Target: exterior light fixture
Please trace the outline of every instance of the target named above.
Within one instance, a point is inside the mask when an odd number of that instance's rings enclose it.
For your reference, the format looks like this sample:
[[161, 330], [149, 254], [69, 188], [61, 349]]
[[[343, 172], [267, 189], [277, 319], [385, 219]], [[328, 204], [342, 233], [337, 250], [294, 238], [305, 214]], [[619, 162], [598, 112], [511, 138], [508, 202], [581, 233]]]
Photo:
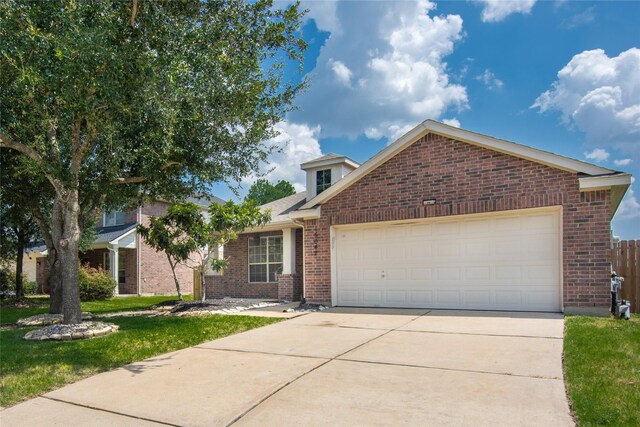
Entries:
[[422, 203], [424, 204], [422, 205], [434, 205], [436, 203], [436, 199], [424, 199]]

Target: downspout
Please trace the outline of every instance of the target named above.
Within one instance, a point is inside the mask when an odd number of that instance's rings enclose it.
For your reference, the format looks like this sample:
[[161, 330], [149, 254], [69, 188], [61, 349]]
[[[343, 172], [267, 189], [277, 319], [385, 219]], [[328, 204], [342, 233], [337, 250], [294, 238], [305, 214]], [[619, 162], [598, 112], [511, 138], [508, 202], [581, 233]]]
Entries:
[[[141, 240], [139, 234], [136, 229], [136, 247], [137, 257], [136, 255], [137, 263], [137, 270], [136, 274], [137, 288], [137, 295], [140, 296], [141, 294]], [[136, 213], [136, 219], [137, 225], [141, 225], [141, 207], [139, 206]]]
[[304, 221], [299, 219], [291, 219], [294, 223], [302, 226], [303, 233], [302, 240], [302, 262], [303, 282], [301, 304], [306, 304], [306, 277], [307, 279], [306, 270], [306, 266], [305, 247], [304, 240], [305, 238]]

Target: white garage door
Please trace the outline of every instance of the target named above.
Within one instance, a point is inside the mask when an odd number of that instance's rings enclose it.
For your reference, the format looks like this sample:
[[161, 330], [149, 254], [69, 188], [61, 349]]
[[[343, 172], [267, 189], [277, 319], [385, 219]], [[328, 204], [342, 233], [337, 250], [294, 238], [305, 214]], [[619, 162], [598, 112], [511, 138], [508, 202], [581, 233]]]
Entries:
[[456, 218], [422, 220], [418, 222], [380, 225], [334, 227], [335, 246], [333, 251], [334, 271], [334, 304], [346, 306], [397, 307], [544, 311], [561, 311], [560, 230], [560, 210], [518, 210], [507, 215], [501, 214], [460, 216]]

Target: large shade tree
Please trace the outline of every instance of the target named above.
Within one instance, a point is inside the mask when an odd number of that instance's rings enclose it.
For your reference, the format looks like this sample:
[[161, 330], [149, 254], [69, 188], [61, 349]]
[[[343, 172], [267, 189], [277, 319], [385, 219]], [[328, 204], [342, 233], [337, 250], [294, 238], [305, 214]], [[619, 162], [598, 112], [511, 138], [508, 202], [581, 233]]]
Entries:
[[101, 210], [160, 197], [172, 200], [203, 191], [211, 182], [237, 180], [255, 170], [269, 153], [264, 141], [274, 136], [273, 125], [280, 121], [304, 83], [284, 81], [282, 72], [287, 61], [300, 62], [305, 46], [299, 32], [301, 13], [296, 5], [273, 9], [269, 1], [135, 0], [128, 1], [38, 0], [0, 0], [0, 148], [16, 151], [30, 161], [53, 191], [49, 228], [61, 275], [64, 323], [81, 322], [78, 282], [78, 251], [82, 230]]
[[285, 180], [281, 180], [274, 184], [265, 179], [257, 179], [251, 186], [245, 199], [246, 200], [255, 200], [260, 205], [265, 204], [292, 195], [296, 193], [294, 186], [289, 182]]

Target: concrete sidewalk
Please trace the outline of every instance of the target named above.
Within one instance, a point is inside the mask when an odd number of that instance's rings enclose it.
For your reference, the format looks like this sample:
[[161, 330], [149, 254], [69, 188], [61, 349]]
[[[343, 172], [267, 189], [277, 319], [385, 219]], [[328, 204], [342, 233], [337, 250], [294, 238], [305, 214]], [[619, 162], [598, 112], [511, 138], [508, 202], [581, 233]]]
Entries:
[[417, 425], [557, 426], [572, 425], [562, 377], [562, 351], [563, 317], [558, 314], [336, 308], [325, 312], [302, 315], [283, 322], [163, 355], [95, 376], [2, 411], [0, 417], [3, 426], [66, 425], [187, 425], [191, 426], [368, 425], [412, 426]]

